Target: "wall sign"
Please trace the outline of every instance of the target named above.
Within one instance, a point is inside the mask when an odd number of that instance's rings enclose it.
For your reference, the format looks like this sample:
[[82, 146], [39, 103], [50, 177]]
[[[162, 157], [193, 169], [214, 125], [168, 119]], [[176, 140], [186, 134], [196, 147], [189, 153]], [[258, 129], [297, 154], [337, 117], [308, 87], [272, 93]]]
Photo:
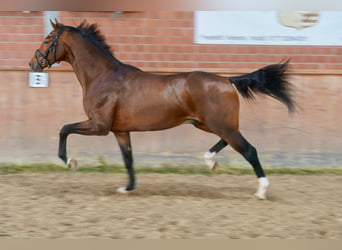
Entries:
[[311, 45], [342, 46], [342, 11], [322, 11], [318, 12], [312, 11], [195, 11], [194, 38], [194, 42], [202, 44], [216, 44], [277, 45]]

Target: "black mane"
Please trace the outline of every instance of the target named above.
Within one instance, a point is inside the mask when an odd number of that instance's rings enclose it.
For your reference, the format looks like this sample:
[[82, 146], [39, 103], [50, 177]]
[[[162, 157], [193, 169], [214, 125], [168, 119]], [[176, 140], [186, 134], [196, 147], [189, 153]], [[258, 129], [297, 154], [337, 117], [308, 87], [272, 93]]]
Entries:
[[141, 71], [141, 70], [134, 66], [122, 63], [122, 62], [115, 58], [111, 49], [111, 46], [109, 45], [105, 42], [105, 38], [101, 33], [97, 25], [98, 24], [90, 24], [86, 21], [82, 21], [80, 25], [76, 27], [68, 26], [58, 23], [59, 28], [63, 30], [80, 33], [81, 35], [93, 44], [99, 48], [108, 56], [114, 61], [121, 65], [125, 65], [134, 70]]
[[89, 24], [85, 21], [84, 21], [75, 29], [79, 30], [80, 34], [84, 37], [86, 38], [98, 47], [103, 50], [106, 54], [110, 56], [114, 59], [117, 60], [113, 55], [111, 48], [105, 41], [105, 37], [101, 34], [99, 29], [98, 28], [97, 24]]

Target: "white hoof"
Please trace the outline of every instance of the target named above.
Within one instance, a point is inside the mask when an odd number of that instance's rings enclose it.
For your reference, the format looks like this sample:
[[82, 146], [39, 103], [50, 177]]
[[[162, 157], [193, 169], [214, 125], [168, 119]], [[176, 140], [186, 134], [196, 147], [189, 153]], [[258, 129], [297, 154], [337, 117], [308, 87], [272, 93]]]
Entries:
[[77, 161], [75, 159], [71, 158], [69, 160], [68, 158], [67, 165], [69, 169], [73, 169], [73, 170], [77, 168]]
[[259, 188], [255, 194], [256, 197], [261, 200], [265, 200], [267, 199], [266, 194], [266, 190], [262, 190]]
[[127, 187], [119, 187], [121, 188], [117, 188], [117, 192], [121, 194], [127, 194], [132, 191], [129, 191], [125, 188]]
[[259, 186], [257, 192], [256, 191], [255, 196], [259, 199], [263, 200], [267, 199], [266, 192], [267, 194], [267, 189], [269, 185], [269, 181], [268, 181], [267, 177], [262, 177], [258, 179], [259, 183]]
[[209, 151], [204, 154], [204, 157], [206, 164], [210, 170], [215, 171], [217, 169], [218, 165], [216, 161], [214, 160], [213, 159], [216, 154], [215, 152], [209, 152]]

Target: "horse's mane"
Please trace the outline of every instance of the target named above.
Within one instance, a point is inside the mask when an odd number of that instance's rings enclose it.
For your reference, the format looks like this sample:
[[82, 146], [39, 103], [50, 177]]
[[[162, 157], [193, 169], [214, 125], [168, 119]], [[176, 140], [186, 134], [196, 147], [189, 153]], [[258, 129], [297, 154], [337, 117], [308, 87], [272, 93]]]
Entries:
[[101, 33], [99, 29], [97, 24], [90, 24], [85, 20], [84, 19], [77, 27], [67, 26], [60, 23], [58, 23], [59, 28], [63, 30], [80, 33], [81, 35], [93, 44], [102, 50], [105, 54], [111, 58], [116, 62], [121, 65], [125, 65], [134, 70], [141, 71], [140, 69], [134, 66], [122, 63], [122, 62], [115, 58], [112, 51], [111, 46], [106, 43], [105, 38]]

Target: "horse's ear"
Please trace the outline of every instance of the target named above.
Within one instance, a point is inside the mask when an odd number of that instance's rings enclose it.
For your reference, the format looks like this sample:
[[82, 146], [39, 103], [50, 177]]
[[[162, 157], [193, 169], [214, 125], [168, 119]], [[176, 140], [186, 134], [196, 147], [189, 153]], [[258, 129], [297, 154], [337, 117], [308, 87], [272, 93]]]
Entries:
[[56, 18], [55, 21], [57, 23], [54, 23], [50, 18], [50, 23], [52, 27], [54, 30], [55, 31], [59, 30], [58, 29], [58, 23]]

